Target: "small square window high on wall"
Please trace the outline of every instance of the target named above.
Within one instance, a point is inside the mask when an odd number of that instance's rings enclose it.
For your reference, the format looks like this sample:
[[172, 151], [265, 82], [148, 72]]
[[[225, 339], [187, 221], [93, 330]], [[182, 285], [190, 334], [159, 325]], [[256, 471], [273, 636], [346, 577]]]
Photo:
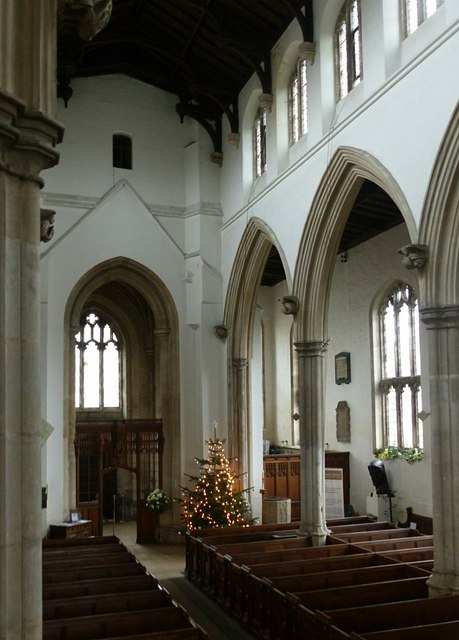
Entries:
[[113, 134], [113, 167], [132, 170], [132, 140], [129, 136], [121, 134]]
[[413, 33], [422, 23], [433, 15], [444, 1], [445, 0], [402, 0], [402, 12], [404, 24], [405, 37], [406, 37]]

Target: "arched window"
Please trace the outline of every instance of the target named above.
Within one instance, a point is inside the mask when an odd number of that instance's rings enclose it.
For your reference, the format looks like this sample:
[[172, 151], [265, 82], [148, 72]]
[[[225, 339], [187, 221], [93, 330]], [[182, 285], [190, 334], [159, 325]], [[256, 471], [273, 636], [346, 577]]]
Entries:
[[121, 405], [120, 362], [119, 343], [118, 338], [113, 330], [105, 320], [93, 312], [82, 316], [80, 323], [80, 330], [75, 336], [75, 405], [78, 410], [89, 410], [119, 409]]
[[435, 13], [444, 0], [404, 0], [402, 4], [404, 10], [403, 12], [405, 36], [407, 36], [414, 32], [421, 24]]
[[342, 99], [361, 81], [362, 75], [361, 44], [360, 17], [360, 4], [359, 0], [346, 0], [342, 8], [337, 21], [335, 31], [335, 41], [336, 61], [338, 81], [338, 98]]
[[290, 139], [290, 144], [296, 143], [301, 137], [307, 133], [308, 124], [307, 117], [307, 65], [306, 60], [300, 60], [297, 65], [294, 73], [291, 78], [289, 85], [289, 117]]
[[259, 108], [255, 117], [253, 131], [254, 164], [254, 171], [255, 177], [261, 176], [266, 170], [266, 109], [262, 108]]
[[128, 169], [132, 169], [132, 141], [129, 136], [120, 134], [113, 134], [113, 167]]
[[421, 403], [421, 392], [418, 301], [414, 291], [408, 284], [399, 283], [386, 296], [379, 308], [380, 356], [380, 376], [379, 387], [381, 402], [384, 447], [392, 446], [399, 447], [423, 447], [422, 423], [418, 417]]

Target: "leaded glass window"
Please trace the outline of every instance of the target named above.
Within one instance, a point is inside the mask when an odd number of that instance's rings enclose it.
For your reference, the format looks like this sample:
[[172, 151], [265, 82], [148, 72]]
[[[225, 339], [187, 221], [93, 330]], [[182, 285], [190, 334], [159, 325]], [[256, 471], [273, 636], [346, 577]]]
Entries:
[[307, 133], [308, 126], [307, 95], [307, 62], [304, 60], [298, 62], [297, 66], [289, 84], [289, 113], [290, 135], [290, 144], [294, 144], [303, 136]]
[[80, 323], [80, 329], [75, 338], [75, 406], [79, 409], [90, 409], [101, 410], [109, 408], [120, 408], [121, 387], [120, 380], [120, 358], [118, 337], [107, 321], [94, 313], [90, 313], [83, 316]]
[[435, 13], [444, 0], [403, 0], [405, 36], [407, 36], [413, 33], [421, 24]]
[[361, 44], [360, 13], [360, 5], [359, 0], [347, 0], [344, 4], [338, 18], [335, 31], [335, 44], [337, 68], [338, 80], [338, 95], [339, 99], [344, 97], [361, 81], [362, 75]]
[[382, 401], [382, 417], [384, 446], [423, 448], [422, 423], [418, 417], [421, 404], [421, 393], [418, 301], [413, 289], [407, 284], [399, 283], [385, 298], [379, 310], [381, 355], [381, 372], [380, 389]]
[[257, 112], [254, 122], [253, 136], [254, 150], [254, 171], [255, 177], [261, 176], [266, 170], [266, 109], [260, 108]]

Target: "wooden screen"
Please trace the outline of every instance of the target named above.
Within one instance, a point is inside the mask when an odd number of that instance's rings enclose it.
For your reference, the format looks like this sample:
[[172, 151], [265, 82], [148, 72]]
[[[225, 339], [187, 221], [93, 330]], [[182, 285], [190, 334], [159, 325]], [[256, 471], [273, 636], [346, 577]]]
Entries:
[[150, 542], [154, 534], [152, 513], [145, 507], [146, 495], [155, 488], [162, 486], [162, 456], [164, 444], [161, 420], [131, 420], [120, 422], [108, 422], [77, 423], [75, 437], [77, 506], [82, 518], [92, 521], [92, 535], [103, 535], [104, 492], [108, 491], [107, 479], [115, 474], [118, 469], [124, 469], [135, 475], [136, 485], [137, 518], [137, 542]]

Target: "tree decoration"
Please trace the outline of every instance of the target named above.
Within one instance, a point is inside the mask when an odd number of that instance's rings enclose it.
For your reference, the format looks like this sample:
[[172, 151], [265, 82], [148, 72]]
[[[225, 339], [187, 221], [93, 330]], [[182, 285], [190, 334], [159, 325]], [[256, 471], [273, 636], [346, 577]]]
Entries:
[[256, 519], [250, 518], [250, 508], [244, 496], [252, 489], [236, 490], [235, 483], [240, 476], [236, 475], [231, 467], [231, 461], [226, 458], [224, 450], [225, 440], [216, 439], [206, 441], [208, 448], [208, 459], [194, 458], [200, 469], [200, 476], [186, 474], [190, 481], [194, 483], [194, 488], [181, 487], [182, 492], [183, 516], [186, 530], [191, 531], [208, 528], [215, 528], [239, 526], [248, 526], [255, 523]]

